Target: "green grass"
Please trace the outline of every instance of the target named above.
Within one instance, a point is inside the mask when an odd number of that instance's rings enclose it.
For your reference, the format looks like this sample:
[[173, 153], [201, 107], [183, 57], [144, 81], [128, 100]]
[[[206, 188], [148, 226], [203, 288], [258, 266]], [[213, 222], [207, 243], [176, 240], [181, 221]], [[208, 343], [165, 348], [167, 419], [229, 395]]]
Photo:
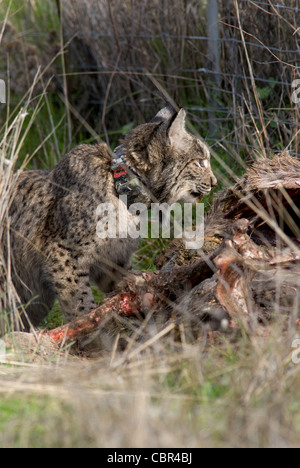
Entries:
[[[59, 31], [59, 19], [56, 6], [56, 2], [51, 0], [35, 1], [31, 2], [26, 0], [18, 1], [20, 0], [2, 0], [0, 6], [0, 11], [4, 18], [8, 10], [9, 12], [9, 20], [20, 30], [26, 30], [27, 33], [34, 32], [38, 32], [42, 33], [53, 30]], [[35, 44], [36, 40], [34, 40]]]
[[204, 347], [202, 341], [197, 344], [181, 346], [171, 339], [166, 343], [157, 343], [130, 361], [119, 366], [118, 362], [122, 355], [117, 353], [113, 359], [109, 354], [96, 361], [85, 361], [59, 362], [26, 368], [0, 365], [2, 385], [0, 389], [0, 447], [159, 447], [294, 447], [299, 446], [300, 428], [300, 367], [293, 364], [290, 359], [290, 341], [275, 324], [268, 338], [253, 341], [242, 339], [235, 344], [226, 339], [218, 340], [218, 346], [212, 344]]
[[40, 325], [41, 328], [52, 329], [56, 328], [64, 324], [64, 319], [62, 311], [59, 302], [56, 300], [51, 312], [49, 313], [47, 317]]
[[64, 403], [52, 397], [41, 395], [26, 395], [24, 396], [17, 396], [0, 398], [0, 429], [1, 447], [8, 446], [16, 448], [25, 448], [29, 447], [40, 448], [63, 447], [69, 442], [77, 440], [79, 443], [79, 438], [76, 433], [76, 425], [69, 428], [65, 421], [70, 421], [71, 407], [66, 403]]
[[[174, 336], [166, 337], [124, 362], [124, 354], [104, 352], [96, 361], [70, 358], [67, 351], [61, 356], [38, 363], [26, 355], [26, 362], [10, 362], [0, 365], [0, 447], [24, 448], [57, 447], [232, 447], [295, 447], [300, 445], [300, 367], [291, 363], [291, 345], [297, 330], [286, 331], [286, 327], [275, 323], [269, 326], [269, 336], [250, 336], [242, 332], [237, 339], [204, 332], [195, 344], [179, 343]], [[50, 93], [41, 99], [38, 113], [34, 121], [30, 118], [35, 112], [38, 97], [31, 102], [28, 109], [29, 115], [24, 122], [23, 133], [30, 129], [20, 151], [18, 167], [39, 148], [27, 168], [51, 169], [70, 146], [95, 140], [76, 119], [72, 120], [72, 142], [68, 142], [68, 126], [65, 106], [56, 94]], [[55, 1], [17, 1], [1, 0], [0, 11], [3, 17], [11, 3], [10, 19], [20, 33], [60, 31]], [[223, 147], [220, 140], [213, 164], [220, 181], [218, 190], [244, 172], [245, 159], [252, 151]], [[155, 259], [167, 242], [149, 239], [143, 240], [133, 259], [134, 269], [155, 270]], [[178, 96], [181, 106], [209, 108], [209, 98], [202, 89], [196, 93], [187, 79]], [[269, 85], [257, 89], [260, 98], [266, 108], [276, 107], [274, 83], [271, 79]], [[63, 324], [63, 317], [58, 302], [41, 327], [54, 328]], [[254, 145], [257, 135], [253, 128], [253, 122], [239, 121], [245, 132], [243, 143]], [[133, 127], [136, 122], [130, 122], [120, 128], [108, 128], [112, 148], [117, 145], [118, 137]], [[157, 39], [151, 44], [162, 63], [167, 66], [168, 58], [165, 47], [161, 48], [161, 40]], [[230, 140], [234, 131], [234, 122], [230, 121], [219, 130], [220, 136]], [[141, 91], [129, 91], [123, 99], [108, 105], [107, 111], [113, 111], [130, 97], [135, 97]], [[271, 122], [273, 147], [281, 147], [277, 123]], [[204, 138], [209, 136], [208, 123], [194, 125]], [[100, 302], [104, 297], [98, 290], [92, 289], [96, 302]], [[99, 115], [94, 112], [90, 121], [99, 123]], [[12, 107], [23, 96], [12, 96]], [[81, 90], [76, 89], [72, 97], [76, 101]], [[205, 199], [206, 207], [212, 202], [210, 196]], [[57, 59], [56, 66], [61, 71], [61, 60]], [[229, 104], [218, 100], [221, 107]], [[36, 43], [34, 36], [27, 39]], [[232, 173], [228, 175], [228, 165]]]

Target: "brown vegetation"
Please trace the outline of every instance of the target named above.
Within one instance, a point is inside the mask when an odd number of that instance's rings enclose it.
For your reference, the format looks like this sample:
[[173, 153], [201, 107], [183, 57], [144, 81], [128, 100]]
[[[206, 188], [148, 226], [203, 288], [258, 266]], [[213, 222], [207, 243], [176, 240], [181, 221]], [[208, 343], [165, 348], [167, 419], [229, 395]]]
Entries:
[[[210, 108], [218, 109], [217, 124], [223, 139], [231, 141], [246, 152], [249, 144], [249, 158], [254, 157], [250, 146], [258, 146], [251, 130], [254, 120], [263, 131], [260, 148], [273, 149], [278, 142], [288, 145], [298, 129], [299, 115], [297, 109], [290, 111], [286, 107], [287, 102], [291, 104], [291, 81], [297, 77], [298, 37], [297, 27], [300, 14], [291, 7], [279, 8], [285, 5], [284, 0], [275, 3], [280, 7], [260, 6], [241, 0], [220, 0], [220, 49], [221, 75], [217, 81], [211, 72], [212, 64], [208, 54], [205, 8], [205, 3], [193, 0], [172, 2], [154, 1], [111, 1], [101, 0], [93, 4], [78, 0], [62, 2], [65, 40], [74, 37], [70, 50], [70, 82], [85, 88], [78, 104], [84, 115], [91, 112], [91, 108], [100, 106], [102, 115], [101, 130], [108, 128], [120, 128], [130, 121], [146, 121], [155, 111], [156, 102], [153, 98], [157, 92], [149, 73], [182, 105], [193, 108], [191, 117], [201, 131], [207, 133], [207, 126], [212, 116]], [[264, 101], [264, 113], [261, 108], [260, 98]], [[298, 147], [297, 137], [294, 146]]]
[[[242, 327], [248, 333], [260, 333], [260, 327], [277, 317], [287, 317], [287, 323], [295, 323], [300, 314], [299, 306], [300, 288], [298, 279], [300, 271], [300, 245], [298, 228], [300, 197], [299, 161], [285, 153], [271, 160], [258, 161], [235, 186], [218, 195], [206, 220], [206, 231], [204, 248], [207, 253], [195, 251], [192, 256], [185, 255], [183, 242], [176, 240], [167, 247], [166, 255], [162, 253], [157, 262], [161, 267], [161, 271], [131, 273], [120, 285], [118, 291], [103, 301], [96, 310], [85, 316], [60, 328], [43, 333], [43, 339], [47, 336], [59, 346], [99, 332], [93, 338], [93, 353], [100, 353], [108, 342], [105, 336], [109, 335], [112, 348], [122, 329], [122, 339], [119, 343], [123, 348], [137, 331], [136, 322], [141, 325], [150, 318], [158, 319], [159, 332], [171, 325], [169, 332], [180, 326], [190, 341], [200, 336], [203, 329], [228, 331], [229, 327]], [[142, 339], [139, 332], [135, 338]], [[84, 343], [80, 348], [86, 352]], [[129, 326], [132, 318], [135, 325]], [[129, 336], [124, 333], [124, 325]], [[171, 250], [172, 258], [168, 254]]]

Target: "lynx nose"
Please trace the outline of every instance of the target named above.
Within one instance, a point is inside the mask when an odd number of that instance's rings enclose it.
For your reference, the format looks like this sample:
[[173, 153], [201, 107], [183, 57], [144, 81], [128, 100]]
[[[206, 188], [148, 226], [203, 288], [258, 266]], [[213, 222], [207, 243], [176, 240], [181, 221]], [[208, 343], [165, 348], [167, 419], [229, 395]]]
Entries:
[[212, 187], [216, 187], [218, 183], [218, 181], [214, 174], [212, 172], [211, 174], [211, 185]]

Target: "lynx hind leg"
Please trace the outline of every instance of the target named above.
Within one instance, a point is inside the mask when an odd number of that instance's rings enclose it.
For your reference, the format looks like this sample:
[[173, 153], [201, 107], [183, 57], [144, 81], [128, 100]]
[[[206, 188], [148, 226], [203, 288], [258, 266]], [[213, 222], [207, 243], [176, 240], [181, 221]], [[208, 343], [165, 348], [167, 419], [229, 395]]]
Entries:
[[61, 248], [58, 251], [58, 255], [52, 261], [52, 274], [55, 290], [63, 312], [65, 319], [67, 323], [87, 313], [96, 308], [96, 304], [93, 297], [89, 282], [89, 272], [78, 267], [78, 259], [74, 259], [68, 250]]
[[[20, 307], [19, 307], [21, 322], [21, 326], [25, 331], [29, 331], [30, 326], [38, 326], [42, 320], [46, 318], [53, 306], [56, 294], [50, 283], [45, 284], [41, 283], [36, 285], [35, 290], [31, 290], [19, 281], [15, 279], [14, 282], [16, 290], [18, 293], [20, 301]], [[22, 313], [22, 309], [26, 311]]]
[[21, 314], [21, 319], [22, 325], [25, 329], [25, 331], [29, 331], [31, 326], [35, 327], [39, 325], [47, 316], [51, 310], [54, 303], [55, 295], [52, 302], [51, 300], [51, 304], [45, 304], [42, 299], [38, 297], [31, 300], [29, 304], [25, 304], [25, 313]]

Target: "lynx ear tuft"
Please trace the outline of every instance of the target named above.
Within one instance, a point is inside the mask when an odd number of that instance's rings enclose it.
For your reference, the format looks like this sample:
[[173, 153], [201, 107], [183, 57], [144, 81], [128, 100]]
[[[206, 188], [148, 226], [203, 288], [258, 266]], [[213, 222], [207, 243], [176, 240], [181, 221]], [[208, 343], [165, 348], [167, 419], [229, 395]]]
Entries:
[[177, 113], [170, 103], [168, 103], [164, 108], [160, 110], [151, 122], [152, 123], [158, 123], [170, 121], [174, 116]]
[[186, 112], [183, 108], [178, 112], [177, 116], [171, 125], [169, 129], [168, 135], [172, 146], [176, 146], [177, 148], [181, 149], [185, 142], [184, 143], [184, 138], [187, 134], [185, 127]]

